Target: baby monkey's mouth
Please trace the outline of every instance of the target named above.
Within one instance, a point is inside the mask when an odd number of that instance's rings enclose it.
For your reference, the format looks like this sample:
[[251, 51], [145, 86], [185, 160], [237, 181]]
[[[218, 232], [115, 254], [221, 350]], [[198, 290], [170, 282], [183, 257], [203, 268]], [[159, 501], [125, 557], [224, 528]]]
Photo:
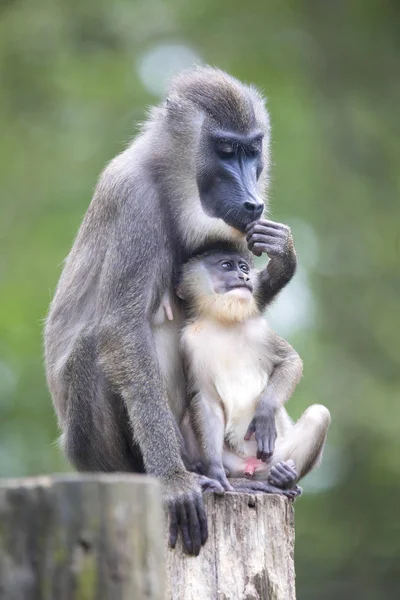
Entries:
[[242, 282], [228, 287], [227, 292], [232, 291], [238, 289], [245, 289], [249, 291], [251, 294], [253, 291], [253, 287], [251, 283], [249, 282]]

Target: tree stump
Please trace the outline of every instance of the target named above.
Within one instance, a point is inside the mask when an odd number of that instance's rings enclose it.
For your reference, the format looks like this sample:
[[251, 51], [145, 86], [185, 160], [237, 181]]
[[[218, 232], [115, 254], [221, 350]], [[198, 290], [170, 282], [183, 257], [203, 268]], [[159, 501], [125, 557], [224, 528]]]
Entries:
[[209, 525], [209, 540], [198, 557], [190, 557], [183, 553], [180, 539], [175, 550], [169, 549], [160, 534], [165, 526], [158, 482], [149, 477], [117, 474], [107, 475], [79, 475], [0, 481], [0, 600], [295, 600], [293, 551], [294, 545], [293, 510], [291, 504], [282, 496], [268, 495], [227, 494], [223, 497], [206, 494], [205, 499]]
[[167, 580], [167, 600], [295, 600], [294, 541], [294, 521], [292, 504], [283, 496], [262, 494], [251, 495], [245, 494], [229, 493], [222, 497], [211, 494], [205, 496], [209, 527], [209, 539], [198, 557], [187, 556], [183, 553], [180, 540], [174, 552], [167, 547], [166, 556]]
[[161, 533], [164, 527], [162, 508], [158, 481], [143, 476], [89, 474], [50, 478], [46, 477], [28, 479], [0, 481], [0, 600], [126, 600], [139, 599], [164, 600], [164, 552]]

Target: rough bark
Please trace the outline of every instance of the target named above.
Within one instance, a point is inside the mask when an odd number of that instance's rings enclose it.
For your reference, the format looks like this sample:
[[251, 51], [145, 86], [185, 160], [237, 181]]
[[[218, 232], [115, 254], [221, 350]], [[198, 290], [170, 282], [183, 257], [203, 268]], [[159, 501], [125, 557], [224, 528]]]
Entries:
[[119, 475], [96, 475], [63, 477], [0, 481], [0, 599], [5, 600], [129, 600], [134, 598], [160, 600], [164, 598], [164, 555], [162, 542], [163, 517], [158, 483], [150, 478]]
[[227, 494], [223, 497], [207, 495], [206, 500], [209, 528], [209, 540], [199, 556], [195, 558], [184, 555], [180, 545], [176, 551], [167, 550], [167, 600], [295, 600], [294, 545], [294, 521], [292, 504], [282, 496], [268, 495]]

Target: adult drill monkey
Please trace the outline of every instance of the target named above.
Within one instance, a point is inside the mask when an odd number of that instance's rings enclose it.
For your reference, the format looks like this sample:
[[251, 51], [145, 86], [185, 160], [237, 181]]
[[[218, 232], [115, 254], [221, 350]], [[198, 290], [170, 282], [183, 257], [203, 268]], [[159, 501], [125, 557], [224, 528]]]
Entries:
[[180, 528], [187, 552], [197, 554], [207, 537], [207, 524], [198, 479], [185, 469], [180, 452], [177, 423], [184, 410], [185, 386], [178, 346], [179, 318], [161, 323], [155, 316], [165, 295], [170, 295], [175, 315], [180, 313], [172, 294], [173, 271], [194, 252], [206, 243], [230, 240], [241, 250], [261, 254], [257, 246], [259, 227], [267, 228], [270, 234], [267, 250], [270, 258], [265, 294], [270, 301], [292, 277], [297, 264], [289, 227], [256, 220], [263, 214], [269, 161], [269, 120], [262, 97], [255, 88], [244, 85], [221, 71], [205, 67], [179, 75], [172, 83], [166, 102], [152, 110], [140, 134], [124, 152], [111, 161], [101, 176], [93, 198], [64, 267], [49, 313], [45, 330], [45, 355], [48, 382], [62, 432], [62, 442], [67, 456], [77, 469], [85, 471], [119, 471], [146, 472], [160, 478], [170, 511], [170, 544], [174, 546]]

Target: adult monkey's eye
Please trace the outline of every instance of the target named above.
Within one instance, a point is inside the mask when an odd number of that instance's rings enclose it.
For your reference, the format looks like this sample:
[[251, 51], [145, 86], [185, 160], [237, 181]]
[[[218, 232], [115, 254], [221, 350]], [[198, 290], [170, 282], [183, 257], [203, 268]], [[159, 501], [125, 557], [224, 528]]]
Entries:
[[216, 142], [216, 147], [217, 151], [221, 156], [226, 157], [230, 157], [234, 155], [236, 151], [235, 146], [234, 144], [228, 141], [222, 140], [220, 140]]
[[246, 150], [246, 154], [251, 157], [254, 158], [260, 156], [262, 148], [255, 145], [250, 145]]
[[245, 151], [246, 155], [250, 157], [255, 158], [260, 156], [262, 152], [262, 138], [258, 138], [248, 145], [246, 145]]

